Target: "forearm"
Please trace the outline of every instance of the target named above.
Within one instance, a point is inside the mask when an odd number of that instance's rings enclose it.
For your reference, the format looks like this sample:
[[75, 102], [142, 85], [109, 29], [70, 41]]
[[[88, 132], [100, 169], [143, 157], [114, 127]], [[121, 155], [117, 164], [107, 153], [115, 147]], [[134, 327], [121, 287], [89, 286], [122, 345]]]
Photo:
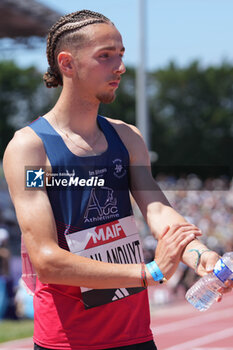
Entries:
[[156, 239], [159, 239], [163, 231], [166, 226], [170, 226], [178, 224], [182, 224], [187, 223], [187, 222], [183, 216], [182, 216], [173, 209], [169, 204], [165, 205], [158, 202], [153, 202], [155, 203], [150, 203], [147, 208], [146, 220], [150, 229], [150, 230]]
[[[153, 203], [148, 206], [148, 215], [147, 213], [148, 224], [152, 233], [156, 239], [160, 239], [161, 234], [166, 226], [178, 225], [187, 223], [184, 217], [177, 213], [173, 208], [168, 205]], [[196, 270], [199, 255], [208, 249], [204, 244], [197, 239], [190, 241], [184, 249], [181, 255], [181, 261], [190, 267]], [[196, 236], [202, 235], [200, 231], [196, 231]]]
[[[85, 287], [99, 289], [106, 288], [137, 287], [141, 287], [141, 264], [112, 264], [99, 261], [77, 255], [70, 252], [59, 247], [57, 240], [57, 236], [55, 222], [52, 218], [52, 214], [47, 216], [44, 211], [36, 214], [41, 218], [40, 224], [34, 225], [38, 221], [32, 212], [29, 218], [21, 213], [25, 212], [24, 207], [18, 207], [18, 217], [23, 219], [19, 220], [24, 242], [31, 260], [39, 279], [44, 283], [59, 284]], [[154, 284], [148, 272], [147, 276], [149, 284]]]
[[190, 267], [196, 270], [198, 261], [199, 255], [206, 251], [209, 251], [209, 249], [201, 242], [197, 239], [196, 239], [192, 241], [185, 247], [185, 248], [182, 255], [182, 262], [183, 262]]
[[[97, 289], [142, 287], [141, 274], [141, 264], [112, 264], [94, 260], [73, 254], [58, 247], [53, 249], [46, 249], [46, 253], [40, 253], [40, 259], [43, 263], [36, 266], [35, 268], [38, 274], [39, 279], [44, 283], [61, 284], [65, 285], [80, 286]], [[158, 282], [154, 282], [149, 272], [146, 269], [147, 275], [147, 280], [149, 285], [154, 285]]]

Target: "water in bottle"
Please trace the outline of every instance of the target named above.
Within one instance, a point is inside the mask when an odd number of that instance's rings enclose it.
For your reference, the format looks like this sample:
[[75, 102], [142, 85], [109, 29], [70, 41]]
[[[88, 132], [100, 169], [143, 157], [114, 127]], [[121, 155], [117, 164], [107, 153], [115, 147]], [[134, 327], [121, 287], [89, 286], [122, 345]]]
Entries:
[[229, 279], [233, 279], [233, 252], [225, 253], [221, 259], [219, 259], [215, 266], [213, 273], [204, 276], [195, 283], [187, 292], [185, 296], [188, 302], [190, 302], [194, 307], [200, 311], [204, 311], [208, 309], [214, 302], [219, 295], [217, 291], [220, 287], [224, 286], [224, 282]]

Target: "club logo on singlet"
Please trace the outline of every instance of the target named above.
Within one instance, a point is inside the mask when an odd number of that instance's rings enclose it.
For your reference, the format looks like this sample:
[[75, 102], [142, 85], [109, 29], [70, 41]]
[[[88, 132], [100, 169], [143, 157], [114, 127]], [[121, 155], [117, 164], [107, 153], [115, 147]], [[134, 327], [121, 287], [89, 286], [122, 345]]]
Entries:
[[107, 187], [102, 187], [101, 189], [93, 188], [91, 191], [90, 197], [87, 206], [87, 208], [84, 215], [84, 222], [96, 222], [108, 219], [115, 219], [119, 218], [119, 216], [117, 204], [117, 199], [114, 195], [114, 191], [111, 188]]
[[120, 179], [121, 178], [125, 176], [127, 172], [123, 164], [122, 165], [122, 160], [118, 158], [114, 160], [113, 159], [114, 169], [114, 173], [113, 171], [114, 176]]

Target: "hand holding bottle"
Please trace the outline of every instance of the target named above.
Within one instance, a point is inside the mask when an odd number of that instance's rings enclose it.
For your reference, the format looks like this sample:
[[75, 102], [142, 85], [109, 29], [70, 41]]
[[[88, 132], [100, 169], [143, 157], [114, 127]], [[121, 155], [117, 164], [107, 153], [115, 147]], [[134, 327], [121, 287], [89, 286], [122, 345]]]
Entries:
[[204, 276], [191, 287], [187, 292], [185, 297], [194, 307], [200, 311], [204, 311], [208, 309], [214, 302], [216, 300], [221, 301], [221, 294], [231, 291], [233, 287], [233, 281], [231, 281], [233, 278], [233, 252], [224, 253], [223, 257], [218, 260], [214, 268], [213, 273], [210, 273]]
[[[213, 272], [215, 266], [217, 262], [220, 258], [218, 254], [216, 252], [209, 250], [211, 251], [206, 251], [201, 257], [200, 262], [197, 269], [197, 273], [201, 276], [203, 276], [209, 273]], [[217, 290], [219, 294], [217, 297], [216, 301], [220, 302], [222, 299], [223, 294], [225, 294], [231, 292], [233, 288], [233, 281], [227, 280], [222, 287], [221, 287]], [[230, 253], [225, 253], [228, 254]]]

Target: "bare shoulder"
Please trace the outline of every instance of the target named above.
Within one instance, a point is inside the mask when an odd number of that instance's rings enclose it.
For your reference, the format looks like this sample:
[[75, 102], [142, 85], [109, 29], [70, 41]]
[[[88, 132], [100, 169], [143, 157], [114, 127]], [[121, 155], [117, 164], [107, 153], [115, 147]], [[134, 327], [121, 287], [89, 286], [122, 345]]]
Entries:
[[131, 163], [141, 165], [150, 163], [148, 151], [144, 141], [141, 133], [137, 127], [135, 126], [116, 119], [106, 118], [116, 130], [122, 141], [126, 147], [130, 155], [130, 159]]
[[131, 124], [129, 124], [121, 120], [109, 118], [106, 117], [106, 118], [116, 130], [122, 138], [123, 137], [127, 137], [129, 136], [133, 137], [140, 136], [142, 139], [142, 136], [138, 128], [135, 126]]
[[25, 166], [42, 166], [46, 165], [47, 159], [43, 144], [41, 140], [30, 127], [25, 127], [16, 132], [6, 148], [3, 159], [3, 166], [5, 177], [9, 187], [11, 193], [18, 193], [24, 189], [25, 173]]
[[33, 148], [36, 146], [38, 147], [38, 146], [42, 145], [42, 143], [40, 139], [31, 128], [27, 126], [28, 127], [25, 127], [16, 131], [13, 137], [10, 141], [8, 145], [8, 147], [20, 147], [20, 148], [24, 147], [28, 147]]
[[3, 159], [3, 163], [6, 163], [7, 160], [11, 159], [16, 161], [19, 157], [23, 162], [30, 162], [28, 163], [40, 161], [42, 162], [45, 161], [45, 153], [42, 141], [41, 140], [30, 127], [25, 127], [17, 131], [16, 131], [13, 137], [10, 141], [5, 151]]

